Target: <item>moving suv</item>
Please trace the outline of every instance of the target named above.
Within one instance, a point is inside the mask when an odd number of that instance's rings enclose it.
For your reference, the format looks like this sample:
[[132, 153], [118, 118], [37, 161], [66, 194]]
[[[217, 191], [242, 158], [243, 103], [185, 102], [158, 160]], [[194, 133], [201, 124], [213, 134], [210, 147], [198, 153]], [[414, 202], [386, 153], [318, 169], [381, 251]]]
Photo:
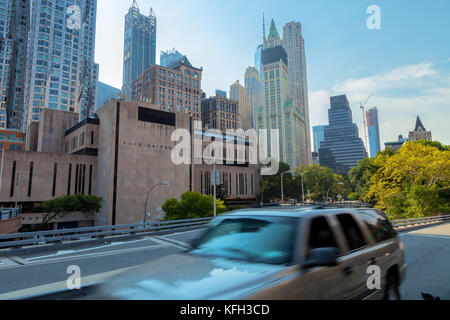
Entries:
[[140, 266], [102, 285], [92, 299], [153, 299], [176, 300], [202, 300], [206, 299], [233, 300], [247, 299], [254, 300], [327, 299], [400, 299], [399, 287], [403, 280], [406, 269], [403, 246], [391, 224], [383, 214], [371, 208], [335, 207], [315, 207], [297, 208], [266, 208], [235, 211], [215, 218], [185, 252], [167, 256]]

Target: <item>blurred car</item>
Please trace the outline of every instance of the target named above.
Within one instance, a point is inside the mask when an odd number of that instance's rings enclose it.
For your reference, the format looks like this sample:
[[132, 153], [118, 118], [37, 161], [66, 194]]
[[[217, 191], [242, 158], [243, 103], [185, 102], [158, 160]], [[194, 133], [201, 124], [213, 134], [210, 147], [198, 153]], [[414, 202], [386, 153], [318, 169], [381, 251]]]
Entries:
[[[190, 249], [183, 253], [167, 256], [140, 266], [104, 283], [88, 299], [175, 300], [248, 300], [337, 299], [400, 299], [399, 287], [403, 280], [406, 269], [403, 246], [392, 226], [384, 215], [371, 208], [324, 208], [314, 207], [293, 209], [267, 208], [236, 211], [213, 219], [201, 237], [192, 242]], [[367, 284], [371, 274], [369, 266], [379, 266], [381, 287], [375, 289]]]

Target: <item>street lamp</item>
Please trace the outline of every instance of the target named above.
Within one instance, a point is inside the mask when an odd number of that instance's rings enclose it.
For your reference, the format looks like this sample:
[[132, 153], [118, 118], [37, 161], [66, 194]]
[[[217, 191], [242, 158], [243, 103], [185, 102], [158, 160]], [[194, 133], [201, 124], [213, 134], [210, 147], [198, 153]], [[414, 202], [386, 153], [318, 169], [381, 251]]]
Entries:
[[326, 199], [326, 203], [328, 200], [328, 196], [329, 192], [334, 185], [342, 185], [345, 183], [340, 182], [336, 184], [332, 184], [329, 189], [328, 188]]
[[159, 183], [150, 188], [150, 189], [147, 194], [146, 198], [145, 207], [144, 220], [144, 224], [146, 223], [147, 219], [147, 203], [149, 195], [153, 189], [154, 189], [158, 186], [163, 185], [163, 186], [167, 186], [169, 184], [166, 182], [162, 182], [160, 183]]
[[289, 173], [293, 173], [293, 172], [291, 169], [290, 171], [286, 171], [282, 173], [281, 174], [281, 203], [285, 202], [284, 201], [284, 196], [283, 181], [283, 175]]

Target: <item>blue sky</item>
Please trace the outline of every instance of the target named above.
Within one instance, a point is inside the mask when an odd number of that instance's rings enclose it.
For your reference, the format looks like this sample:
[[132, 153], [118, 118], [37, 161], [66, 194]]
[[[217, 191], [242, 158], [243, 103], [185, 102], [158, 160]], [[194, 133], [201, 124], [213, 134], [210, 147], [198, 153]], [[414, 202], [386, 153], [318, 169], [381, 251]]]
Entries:
[[[246, 67], [253, 65], [255, 49], [262, 39], [262, 10], [266, 17], [266, 33], [273, 17], [281, 36], [284, 24], [291, 21], [301, 22], [305, 39], [311, 120], [312, 125], [327, 124], [327, 113], [330, 95], [347, 94], [352, 107], [354, 119], [363, 135], [362, 113], [358, 104], [374, 93], [367, 107], [377, 106], [379, 110], [381, 137], [382, 142], [396, 140], [398, 134], [406, 135], [414, 128], [416, 116], [420, 115], [426, 128], [432, 131], [434, 139], [450, 144], [450, 46], [450, 0], [416, 1], [396, 0], [303, 0], [281, 1], [251, 0], [244, 1], [232, 0], [137, 0], [141, 11], [147, 14], [152, 6], [158, 19], [157, 42], [157, 64], [159, 60], [159, 51], [174, 48], [187, 55], [193, 65], [204, 68], [202, 87], [211, 96], [216, 88], [229, 90], [229, 86], [236, 80], [242, 81]], [[100, 81], [121, 88], [122, 78], [124, 17], [132, 0], [98, 0], [96, 47], [96, 60], [100, 65]], [[381, 10], [381, 30], [370, 30], [366, 27], [367, 9], [371, 5], [378, 5]]]

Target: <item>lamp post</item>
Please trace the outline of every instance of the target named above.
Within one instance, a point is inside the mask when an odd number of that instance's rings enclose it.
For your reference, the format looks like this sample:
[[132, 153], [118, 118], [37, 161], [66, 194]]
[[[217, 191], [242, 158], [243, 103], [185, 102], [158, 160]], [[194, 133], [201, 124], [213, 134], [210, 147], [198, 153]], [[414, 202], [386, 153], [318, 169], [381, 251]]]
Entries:
[[290, 171], [286, 171], [282, 173], [281, 174], [281, 203], [285, 202], [284, 201], [284, 195], [283, 180], [283, 175], [289, 173], [293, 173], [293, 172], [291, 169]]
[[326, 198], [326, 202], [328, 202], [328, 196], [329, 192], [334, 185], [342, 185], [345, 183], [340, 182], [336, 184], [332, 184], [329, 189], [328, 189]]
[[305, 199], [304, 188], [304, 183], [303, 176], [306, 172], [302, 173], [300, 173], [301, 180], [302, 184], [302, 202], [305, 203]]
[[158, 186], [162, 185], [166, 186], [169, 184], [166, 182], [162, 182], [160, 183], [159, 183], [150, 188], [147, 194], [146, 198], [145, 207], [144, 220], [144, 224], [146, 223], [147, 219], [147, 203], [149, 195], [153, 189], [154, 189]]

